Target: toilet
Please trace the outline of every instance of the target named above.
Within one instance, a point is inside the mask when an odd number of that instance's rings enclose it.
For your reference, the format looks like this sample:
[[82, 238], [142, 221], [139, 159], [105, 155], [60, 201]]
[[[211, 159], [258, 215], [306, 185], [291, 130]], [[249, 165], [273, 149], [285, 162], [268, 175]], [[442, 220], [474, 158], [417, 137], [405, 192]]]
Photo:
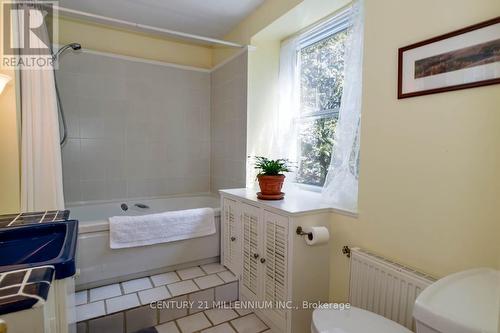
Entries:
[[[496, 333], [500, 331], [500, 271], [488, 268], [480, 268], [453, 274], [439, 280], [423, 290], [417, 298], [414, 308], [413, 315], [415, 319], [417, 333]], [[411, 331], [395, 322], [369, 311], [354, 307], [342, 310], [332, 310], [328, 306], [314, 310], [311, 327], [311, 333], [411, 333]]]
[[372, 312], [351, 306], [349, 309], [342, 310], [325, 308], [318, 308], [313, 313], [311, 328], [311, 333], [368, 333], [413, 333], [413, 332], [395, 322], [381, 316]]

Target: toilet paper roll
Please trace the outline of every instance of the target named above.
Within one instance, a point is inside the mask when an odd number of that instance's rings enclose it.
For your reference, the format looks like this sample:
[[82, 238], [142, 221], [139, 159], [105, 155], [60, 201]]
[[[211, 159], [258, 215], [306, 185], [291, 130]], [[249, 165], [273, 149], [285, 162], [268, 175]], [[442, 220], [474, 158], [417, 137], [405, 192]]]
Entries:
[[309, 227], [304, 229], [304, 232], [310, 233], [309, 234], [305, 236], [306, 243], [311, 246], [323, 244], [328, 242], [330, 237], [328, 229], [325, 227]]

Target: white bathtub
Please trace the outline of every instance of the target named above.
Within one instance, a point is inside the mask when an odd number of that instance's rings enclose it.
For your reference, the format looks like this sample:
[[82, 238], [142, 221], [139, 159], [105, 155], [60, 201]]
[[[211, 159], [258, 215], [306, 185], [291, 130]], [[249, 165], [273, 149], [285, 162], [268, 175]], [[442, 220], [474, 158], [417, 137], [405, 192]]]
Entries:
[[[87, 204], [67, 207], [70, 211], [70, 217], [79, 220], [79, 230], [77, 260], [77, 267], [79, 271], [76, 281], [77, 289], [83, 289], [131, 279], [183, 267], [218, 261], [220, 253], [220, 205], [217, 196], [205, 195], [203, 196], [181, 197], [158, 199], [117, 201], [99, 204]], [[133, 248], [112, 250], [109, 246], [109, 217], [121, 215], [138, 215], [149, 214], [167, 211], [188, 209], [210, 207], [215, 209], [217, 234], [204, 237], [161, 244]], [[135, 203], [147, 204], [150, 209], [141, 209], [134, 206]], [[124, 212], [120, 206], [123, 202], [130, 208]]]

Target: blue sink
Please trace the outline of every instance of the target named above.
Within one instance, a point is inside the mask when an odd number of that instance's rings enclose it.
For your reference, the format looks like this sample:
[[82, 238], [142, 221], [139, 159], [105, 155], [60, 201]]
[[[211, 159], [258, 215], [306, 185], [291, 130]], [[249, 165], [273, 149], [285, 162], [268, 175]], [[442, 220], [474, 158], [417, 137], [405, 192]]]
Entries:
[[49, 223], [34, 224], [11, 228], [0, 229], [0, 272], [3, 272], [40, 266], [50, 265], [55, 267], [55, 279], [62, 279], [74, 275], [76, 270], [75, 263], [76, 246], [78, 233], [78, 221], [74, 220], [69, 221]]

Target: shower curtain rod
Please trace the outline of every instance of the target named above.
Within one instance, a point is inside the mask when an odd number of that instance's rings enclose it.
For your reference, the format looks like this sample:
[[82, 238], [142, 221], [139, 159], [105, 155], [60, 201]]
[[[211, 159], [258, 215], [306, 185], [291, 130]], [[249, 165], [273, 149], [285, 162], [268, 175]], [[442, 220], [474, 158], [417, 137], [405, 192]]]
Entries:
[[230, 47], [241, 48], [246, 47], [244, 45], [209, 37], [202, 36], [166, 29], [136, 23], [132, 22], [99, 15], [89, 13], [58, 6], [55, 6], [60, 15], [73, 18], [88, 20], [97, 23], [105, 24], [130, 29], [136, 31], [155, 34], [165, 36], [186, 40], [195, 40], [202, 44], [212, 44]]

